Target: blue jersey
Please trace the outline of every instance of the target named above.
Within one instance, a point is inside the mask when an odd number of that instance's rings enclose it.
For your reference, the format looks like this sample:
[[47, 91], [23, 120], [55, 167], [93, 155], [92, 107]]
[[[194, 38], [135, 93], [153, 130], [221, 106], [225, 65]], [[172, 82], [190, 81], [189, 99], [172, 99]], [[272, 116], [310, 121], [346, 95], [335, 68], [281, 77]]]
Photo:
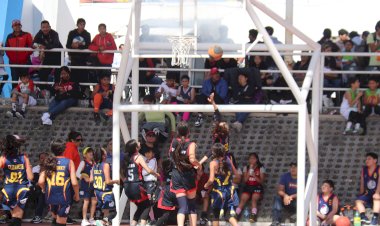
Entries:
[[5, 159], [5, 163], [3, 167], [4, 168], [5, 180], [5, 184], [8, 185], [24, 185], [28, 184], [27, 176], [26, 173], [26, 169], [28, 166], [26, 165], [25, 156], [23, 155], [17, 155], [13, 156], [6, 156]]
[[[112, 191], [113, 185], [108, 185], [105, 183], [104, 166], [105, 164], [109, 164], [107, 163], [101, 162], [103, 163], [98, 163], [94, 165], [93, 170], [93, 175], [94, 183], [93, 181], [94, 189], [96, 190], [106, 192]], [[112, 174], [110, 169], [110, 176], [112, 179]]]
[[[213, 186], [214, 189], [217, 189], [221, 187], [231, 186], [232, 184], [232, 167], [231, 163], [229, 159], [225, 158], [225, 159], [221, 161], [217, 160], [217, 161], [219, 165], [219, 169], [217, 173], [215, 174], [215, 178]], [[220, 173], [225, 162], [228, 166], [228, 172], [224, 175]]]
[[373, 172], [369, 172], [369, 171], [368, 167], [363, 167], [362, 171], [362, 175], [364, 180], [365, 193], [372, 194], [374, 194], [376, 190], [378, 184], [378, 180], [379, 174], [378, 175], [379, 170], [379, 166], [376, 166], [375, 170]]
[[335, 194], [331, 194], [328, 198], [327, 200], [324, 200], [322, 192], [318, 197], [318, 210], [321, 214], [326, 215], [328, 215], [333, 209], [333, 199], [336, 197]]
[[89, 182], [86, 182], [83, 178], [83, 177], [87, 177], [90, 178], [92, 167], [93, 169], [93, 163], [85, 160], [84, 161], [85, 164], [81, 172], [82, 177], [80, 186], [81, 190], [87, 190], [92, 188], [93, 190], [93, 184]]
[[46, 200], [47, 204], [54, 205], [59, 205], [70, 204], [72, 200], [72, 190], [70, 172], [70, 159], [63, 157], [57, 157], [57, 164], [56, 171], [51, 176], [46, 178], [47, 184], [47, 189], [45, 193]]

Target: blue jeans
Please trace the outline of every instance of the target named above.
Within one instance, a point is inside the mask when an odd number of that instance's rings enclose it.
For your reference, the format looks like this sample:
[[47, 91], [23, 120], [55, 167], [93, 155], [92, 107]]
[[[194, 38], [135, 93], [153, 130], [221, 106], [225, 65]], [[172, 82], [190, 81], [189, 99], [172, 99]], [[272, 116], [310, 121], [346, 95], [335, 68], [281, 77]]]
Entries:
[[282, 197], [281, 197], [278, 195], [277, 194], [274, 198], [274, 202], [272, 212], [272, 216], [273, 222], [277, 221], [279, 222], [281, 221], [282, 213], [283, 208], [285, 208], [291, 211], [295, 212], [296, 210], [296, 200], [293, 200], [288, 206], [284, 206]]
[[50, 103], [48, 112], [49, 112], [51, 120], [52, 119], [54, 119], [57, 115], [61, 113], [68, 108], [73, 106], [77, 105], [78, 101], [77, 99], [73, 98], [68, 98], [70, 99], [65, 99], [57, 101], [55, 99]]
[[236, 121], [240, 122], [242, 125], [248, 117], [250, 113], [246, 112], [237, 112], [236, 115]]

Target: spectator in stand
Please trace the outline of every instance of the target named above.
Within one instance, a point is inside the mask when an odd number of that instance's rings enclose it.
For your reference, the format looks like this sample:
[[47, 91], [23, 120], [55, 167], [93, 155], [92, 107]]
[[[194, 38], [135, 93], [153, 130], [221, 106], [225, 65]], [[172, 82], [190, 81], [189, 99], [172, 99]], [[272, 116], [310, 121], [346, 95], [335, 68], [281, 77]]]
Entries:
[[[287, 90], [278, 90], [274, 89], [272, 90], [268, 90], [267, 95], [268, 99], [271, 104], [289, 104], [293, 102], [294, 98], [294, 97], [291, 91]], [[270, 87], [288, 87], [288, 85], [282, 75], [276, 80], [271, 76], [271, 75], [267, 77], [266, 84]]]
[[[50, 50], [54, 48], [63, 48], [63, 47], [59, 39], [58, 33], [51, 28], [49, 22], [44, 19], [41, 23], [41, 28], [39, 32], [35, 36], [33, 42], [33, 48], [37, 48], [43, 52], [39, 53], [42, 54], [44, 59], [42, 63], [44, 65], [55, 66], [61, 64], [61, 52], [45, 52], [42, 50]], [[39, 71], [39, 76], [41, 81], [48, 81], [48, 76], [54, 71], [55, 82], [58, 82], [60, 77], [59, 70], [55, 70], [50, 68], [41, 68]]]
[[[145, 121], [142, 126], [142, 136], [145, 140], [146, 132], [149, 131], [154, 131], [158, 137], [158, 141], [163, 141], [167, 139], [168, 137], [172, 138], [174, 136], [176, 129], [176, 122], [173, 113], [169, 112], [140, 112], [139, 115], [139, 122], [143, 122], [145, 119]], [[156, 101], [155, 97], [151, 95], [146, 95], [143, 99], [144, 104], [154, 104], [157, 102]], [[167, 125], [166, 121], [166, 117], [170, 118], [169, 119], [169, 125]], [[169, 136], [169, 132], [170, 130], [170, 134]]]
[[[363, 96], [363, 91], [359, 91], [360, 83], [358, 78], [351, 78], [349, 81], [350, 89], [345, 93], [340, 109], [341, 114], [347, 121], [346, 127], [343, 133], [343, 135], [353, 134], [364, 135], [366, 131], [365, 119], [364, 115], [362, 111], [361, 97]], [[354, 129], [351, 128], [354, 127]]]
[[[356, 67], [355, 58], [354, 56], [343, 56], [341, 60], [343, 70], [349, 70], [353, 71], [357, 69]], [[345, 41], [344, 42], [344, 49], [342, 52], [348, 53], [349, 52], [355, 52], [353, 51], [354, 47], [354, 44], [352, 40], [347, 40]], [[342, 74], [342, 85], [345, 86], [347, 85], [347, 82], [349, 78], [355, 77], [355, 75], [351, 74]]]
[[[248, 44], [252, 44], [257, 39], [258, 31], [255, 29], [251, 29], [249, 30], [249, 34], [248, 36], [249, 40]], [[253, 64], [254, 66], [254, 56], [252, 55], [246, 55], [245, 60], [245, 67], [252, 67]], [[240, 59], [239, 62], [239, 63], [243, 63], [242, 62], [243, 59]], [[251, 52], [253, 52], [252, 50]]]
[[[269, 26], [265, 27], [265, 28], [274, 44], [282, 44], [282, 42], [278, 40], [278, 38], [274, 36], [273, 35], [274, 31], [273, 27]], [[266, 56], [265, 59], [266, 64], [267, 64], [269, 69], [276, 70], [278, 69], [276, 64], [271, 56]]]
[[[308, 70], [311, 58], [311, 56], [307, 55], [302, 55], [301, 58], [301, 60], [296, 62], [293, 67], [293, 70]], [[293, 73], [293, 76], [295, 80], [299, 86], [302, 86], [306, 73]], [[302, 52], [305, 53], [309, 53], [307, 52]]]
[[349, 35], [348, 31], [344, 29], [340, 29], [338, 32], [338, 38], [335, 43], [339, 48], [340, 51], [344, 51], [345, 48], [344, 43], [347, 40], [349, 40]]
[[378, 87], [378, 80], [374, 77], [370, 77], [368, 83], [368, 87], [364, 93], [364, 99], [363, 97], [364, 103], [364, 112], [363, 110], [364, 117], [367, 117], [373, 113], [379, 115], [380, 115], [380, 105], [379, 107], [380, 101], [380, 90]]
[[168, 72], [166, 76], [166, 81], [161, 83], [161, 84], [157, 89], [155, 95], [156, 99], [159, 100], [162, 98], [161, 104], [171, 104], [176, 103], [176, 99], [177, 91], [175, 80], [176, 80], [176, 75], [177, 74]]
[[[102, 70], [102, 72], [99, 77], [99, 83], [95, 86], [93, 91], [91, 95], [92, 100], [93, 98], [94, 114], [94, 119], [97, 124], [101, 121], [100, 115], [101, 116], [106, 120], [107, 120], [112, 116], [113, 100], [113, 96], [115, 88], [114, 84], [110, 84], [111, 76], [111, 75], [108, 70]], [[107, 109], [106, 113], [101, 112], [100, 114], [99, 111], [103, 109]]]
[[[361, 223], [374, 225], [378, 225], [378, 220], [380, 209], [380, 185], [379, 187], [380, 179], [380, 169], [378, 165], [378, 154], [371, 152], [366, 154], [365, 166], [362, 168], [360, 180], [360, 195], [356, 199], [355, 204], [356, 202], [356, 207], [359, 213], [360, 213]], [[370, 208], [373, 207], [373, 217], [371, 222], [366, 215], [366, 208]]]
[[294, 162], [290, 162], [290, 171], [282, 175], [279, 182], [277, 190], [277, 194], [274, 199], [274, 203], [272, 213], [272, 222], [271, 226], [278, 226], [281, 220], [283, 207], [284, 208], [293, 213], [297, 212], [296, 211], [297, 188], [297, 164]]
[[[66, 46], [67, 49], [82, 50], [88, 49], [91, 42], [91, 36], [89, 32], [85, 30], [86, 22], [83, 18], [79, 18], [76, 23], [77, 27], [76, 29], [70, 31], [68, 35]], [[86, 66], [87, 60], [90, 53], [70, 52], [68, 54], [70, 58], [71, 66]], [[72, 69], [72, 81], [80, 83], [81, 82], [87, 82], [87, 70], [83, 69]]]
[[[211, 78], [204, 81], [202, 86], [201, 93], [201, 94], [196, 96], [196, 102], [199, 104], [208, 104], [208, 99], [213, 92], [214, 94], [214, 99], [216, 104], [224, 104], [228, 103], [228, 85], [226, 81], [221, 76], [219, 72], [218, 68], [215, 67], [210, 70]], [[203, 122], [203, 114], [199, 112], [198, 115], [197, 119], [194, 126], [199, 127]]]
[[[188, 75], [183, 75], [181, 78], [181, 86], [178, 88], [176, 96], [177, 102], [179, 104], [191, 104], [195, 102], [195, 90], [193, 87], [189, 86], [189, 79], [190, 79]], [[190, 112], [182, 112], [184, 113], [179, 113], [180, 115], [180, 119], [183, 121], [189, 121], [190, 117]]]
[[[252, 64], [249, 66], [258, 69], [259, 71], [264, 70], [268, 70], [268, 66], [265, 61], [265, 57], [263, 56], [259, 56], [255, 55], [257, 56], [251, 56], [253, 60]], [[266, 84], [266, 80], [269, 75], [268, 73], [261, 72], [260, 74], [261, 76], [262, 84]]]
[[353, 42], [354, 46], [353, 50], [357, 51], [356, 50], [356, 47], [361, 45], [361, 44], [363, 40], [357, 31], [351, 31], [349, 34], [349, 39]]
[[327, 28], [325, 28], [323, 32], [323, 37], [317, 42], [322, 46], [327, 43], [329, 42], [333, 42], [331, 40], [331, 36], [332, 34], [331, 29]]
[[[163, 80], [157, 76], [155, 71], [154, 70], [155, 66], [155, 62], [154, 59], [148, 58], [139, 58], [139, 67], [142, 68], [152, 68], [152, 70], [140, 70], [139, 73], [139, 83], [142, 84], [153, 84], [157, 85], [162, 84]], [[139, 94], [140, 98], [145, 96], [146, 95], [145, 91], [145, 87], [140, 87], [139, 90]], [[149, 95], [154, 95], [155, 93], [156, 87], [149, 87]]]
[[[11, 111], [7, 111], [6, 114], [7, 117], [16, 117], [24, 120], [26, 111], [26, 106], [34, 106], [38, 103], [37, 102], [35, 98], [35, 92], [36, 88], [32, 80], [30, 80], [29, 75], [30, 74], [25, 74], [20, 76], [21, 81], [17, 86], [12, 92], [12, 96]], [[21, 105], [21, 110], [17, 112], [17, 104]]]
[[110, 67], [112, 66], [114, 55], [114, 53], [104, 53], [104, 51], [111, 50], [117, 50], [117, 47], [114, 40], [113, 36], [109, 33], [107, 33], [106, 26], [106, 25], [102, 23], [97, 26], [99, 27], [98, 28], [99, 34], [96, 35], [92, 41], [89, 47], [90, 50], [97, 51], [97, 58], [98, 62], [97, 66]]
[[[33, 39], [31, 34], [27, 32], [22, 31], [22, 25], [20, 21], [16, 19], [12, 21], [12, 26], [13, 32], [8, 35], [5, 43], [5, 47], [16, 47], [23, 48], [27, 47], [31, 48], [32, 46]], [[31, 55], [32, 51], [6, 51], [6, 55], [8, 56], [10, 64], [22, 65], [26, 65], [30, 64], [30, 60], [29, 56]], [[10, 67], [11, 71], [12, 81], [17, 82], [19, 81], [19, 77], [24, 74], [27, 74], [28, 68]], [[12, 84], [13, 88], [16, 87], [16, 84]]]
[[[380, 22], [379, 20], [376, 24], [375, 28], [375, 32], [368, 35], [367, 40], [366, 38], [367, 41], [369, 52], [375, 53], [376, 52], [380, 52]], [[369, 63], [368, 67], [369, 66], [368, 70], [380, 70], [380, 56], [371, 56], [370, 59]]]
[[44, 211], [45, 207], [45, 197], [44, 193], [39, 186], [36, 186], [38, 182], [39, 176], [41, 171], [41, 167], [43, 163], [48, 155], [46, 152], [43, 152], [39, 154], [39, 164], [33, 167], [32, 170], [34, 177], [33, 181], [34, 189], [33, 191], [35, 199], [36, 206], [35, 207], [35, 214], [32, 220], [31, 219], [31, 223], [37, 224], [42, 223], [42, 215]]
[[[254, 104], [254, 95], [255, 91], [254, 87], [251, 87], [248, 82], [248, 75], [243, 73], [238, 76], [238, 80], [239, 86], [237, 92], [239, 93], [236, 95], [238, 98], [236, 104]], [[242, 128], [243, 124], [248, 117], [250, 113], [248, 112], [238, 112], [234, 115], [236, 115], [235, 119], [236, 121], [231, 124], [232, 129], [233, 128], [238, 132], [240, 132]]]
[[330, 180], [326, 180], [322, 182], [321, 192], [318, 196], [318, 203], [317, 216], [320, 224], [318, 225], [334, 225], [336, 221], [339, 217], [338, 213], [339, 211], [339, 201], [337, 196], [333, 193], [334, 187], [334, 182]]
[[[6, 81], [8, 80], [8, 76], [7, 72], [6, 72], [4, 67], [0, 66], [0, 77], [2, 81]], [[4, 60], [3, 55], [4, 57], [4, 51], [2, 50], [0, 50], [0, 64], [4, 64]], [[0, 83], [0, 95], [1, 95], [4, 84], [5, 83]], [[3, 43], [1, 41], [0, 43], [0, 47], [3, 47]]]
[[[335, 73], [328, 73], [331, 71], [336, 71], [341, 69], [341, 61], [338, 61], [336, 57], [332, 56], [326, 56], [325, 58], [324, 71], [324, 87], [341, 87], [341, 79], [339, 74]], [[334, 104], [331, 98], [331, 96], [332, 92], [324, 92], [323, 97], [323, 102], [326, 107], [330, 107], [334, 106]], [[332, 52], [333, 50], [333, 44], [329, 43], [326, 44], [322, 46], [322, 52]]]
[[60, 69], [61, 78], [59, 82], [55, 82], [53, 88], [54, 100], [50, 103], [48, 111], [43, 114], [41, 118], [43, 125], [52, 125], [52, 121], [56, 116], [64, 111], [68, 108], [77, 105], [80, 94], [79, 88], [78, 84], [71, 81], [70, 78], [70, 71], [68, 67], [64, 66]]
[[[233, 68], [237, 67], [237, 60], [232, 58], [222, 58], [218, 60], [215, 60], [211, 58], [207, 58], [205, 61], [204, 69], [210, 69], [214, 67], [219, 68], [217, 69], [222, 69], [224, 70], [229, 68]], [[210, 77], [210, 72], [208, 71], [206, 72], [205, 73], [205, 79], [209, 79]], [[220, 72], [220, 74], [223, 78], [224, 73], [225, 72]]]

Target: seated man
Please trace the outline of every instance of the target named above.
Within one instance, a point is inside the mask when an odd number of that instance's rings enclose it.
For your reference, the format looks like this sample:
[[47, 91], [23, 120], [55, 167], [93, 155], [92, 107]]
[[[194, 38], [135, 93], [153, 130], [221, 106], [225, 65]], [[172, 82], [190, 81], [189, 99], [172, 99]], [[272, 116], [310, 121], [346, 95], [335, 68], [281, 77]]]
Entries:
[[[365, 166], [362, 168], [360, 184], [360, 194], [355, 201], [357, 210], [360, 214], [361, 222], [367, 224], [371, 223], [371, 225], [377, 225], [380, 208], [380, 187], [378, 186], [380, 177], [379, 178], [380, 173], [380, 169], [377, 164], [378, 158], [378, 154], [370, 152], [366, 154]], [[368, 218], [365, 214], [365, 208], [373, 208], [373, 217], [370, 222]]]
[[[214, 93], [214, 99], [216, 104], [224, 104], [228, 103], [228, 95], [227, 97], [228, 89], [228, 85], [227, 81], [222, 78], [217, 68], [215, 67], [210, 70], [210, 72], [211, 78], [204, 81], [202, 86], [201, 93], [201, 94], [196, 96], [196, 102], [199, 104], [209, 104], [208, 99], [211, 94]], [[199, 127], [203, 122], [203, 116], [201, 112], [199, 112], [198, 115], [197, 119], [194, 126]]]
[[282, 209], [285, 208], [290, 211], [295, 213], [296, 211], [297, 186], [297, 164], [293, 161], [290, 165], [290, 171], [282, 175], [280, 179], [277, 191], [277, 195], [274, 199], [274, 203], [272, 211], [272, 218], [273, 222], [272, 222], [271, 226], [276, 226], [280, 225], [280, 222], [282, 213]]

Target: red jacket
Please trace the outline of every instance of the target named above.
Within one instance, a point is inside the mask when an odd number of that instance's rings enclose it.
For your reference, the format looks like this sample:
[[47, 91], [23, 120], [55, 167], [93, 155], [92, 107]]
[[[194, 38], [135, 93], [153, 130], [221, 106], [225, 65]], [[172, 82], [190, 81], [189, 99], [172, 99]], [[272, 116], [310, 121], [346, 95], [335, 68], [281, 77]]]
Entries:
[[79, 166], [81, 160], [80, 157], [78, 149], [76, 145], [72, 142], [67, 142], [66, 144], [66, 148], [63, 154], [63, 156], [73, 161], [75, 166], [75, 170], [77, 170]]
[[[89, 47], [89, 49], [95, 51], [99, 51], [99, 47], [102, 46], [103, 46], [103, 50], [117, 50], [117, 48], [114, 39], [111, 34], [107, 33], [106, 33], [105, 37], [100, 36], [100, 34], [97, 34], [92, 41]], [[98, 53], [97, 56], [98, 59], [101, 64], [112, 64], [113, 62], [114, 53]]]
[[[8, 47], [32, 47], [32, 45], [33, 39], [31, 34], [30, 33], [21, 31], [20, 35], [16, 36], [15, 35], [14, 33], [9, 34], [7, 37], [5, 46]], [[7, 55], [11, 64], [27, 64], [27, 63], [32, 52], [33, 51], [6, 51], [6, 55]]]

